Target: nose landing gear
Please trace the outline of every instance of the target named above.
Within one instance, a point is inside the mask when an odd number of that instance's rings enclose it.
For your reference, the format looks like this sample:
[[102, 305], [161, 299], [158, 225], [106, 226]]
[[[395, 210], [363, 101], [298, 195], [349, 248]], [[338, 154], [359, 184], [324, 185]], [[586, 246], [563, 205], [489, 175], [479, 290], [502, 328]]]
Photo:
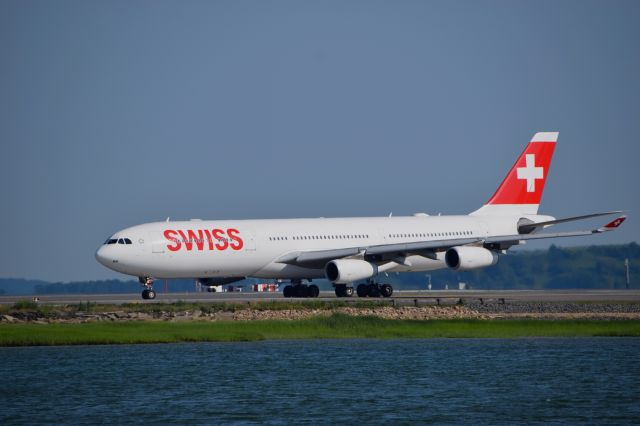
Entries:
[[153, 289], [152, 287], [154, 279], [150, 277], [139, 277], [139, 281], [144, 288], [142, 292], [142, 298], [145, 299], [155, 299], [156, 297], [156, 293]]

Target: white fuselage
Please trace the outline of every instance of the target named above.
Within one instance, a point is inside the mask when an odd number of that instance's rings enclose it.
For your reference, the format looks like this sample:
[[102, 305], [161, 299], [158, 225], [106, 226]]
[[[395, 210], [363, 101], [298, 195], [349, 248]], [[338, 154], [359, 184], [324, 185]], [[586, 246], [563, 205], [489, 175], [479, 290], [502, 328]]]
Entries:
[[[98, 249], [96, 256], [100, 263], [116, 271], [140, 277], [171, 278], [249, 277], [279, 279], [308, 279], [324, 277], [324, 268], [309, 268], [277, 262], [291, 253], [425, 241], [433, 241], [471, 237], [484, 238], [489, 236], [517, 234], [517, 223], [522, 216], [431, 216], [420, 214], [407, 217], [323, 218], [304, 219], [241, 220], [154, 222], [128, 228], [118, 232], [110, 238], [111, 244], [106, 243]], [[396, 266], [388, 271], [426, 271], [445, 267], [443, 252], [439, 252], [436, 259], [415, 255], [409, 256], [405, 265]], [[526, 215], [535, 221], [544, 220], [546, 216]], [[132, 244], [113, 243], [127, 238]]]

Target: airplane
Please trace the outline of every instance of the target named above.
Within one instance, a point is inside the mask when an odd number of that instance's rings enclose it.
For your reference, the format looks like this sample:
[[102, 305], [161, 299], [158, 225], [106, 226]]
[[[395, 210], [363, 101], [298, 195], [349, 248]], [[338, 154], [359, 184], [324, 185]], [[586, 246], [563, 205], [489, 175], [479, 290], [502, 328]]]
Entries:
[[[153, 280], [159, 279], [194, 278], [205, 286], [221, 285], [242, 280], [248, 277], [289, 281], [283, 292], [284, 297], [319, 297], [319, 286], [312, 284], [313, 279], [325, 278], [331, 282], [338, 297], [354, 296], [353, 283], [364, 280], [355, 290], [359, 297], [391, 297], [394, 288], [388, 283], [381, 283], [378, 278], [386, 272], [428, 271], [447, 267], [457, 271], [466, 271], [495, 265], [507, 249], [531, 240], [592, 235], [614, 230], [626, 219], [620, 210], [557, 219], [552, 216], [537, 214], [559, 132], [540, 132], [535, 134], [491, 198], [480, 208], [466, 215], [435, 216], [419, 213], [409, 216], [243, 220], [201, 220], [156, 222], [133, 226], [115, 233], [96, 251], [95, 258], [103, 265], [118, 272], [139, 277], [143, 299], [154, 299]], [[547, 233], [539, 231], [556, 224], [614, 214], [620, 216], [600, 228], [583, 231]]]

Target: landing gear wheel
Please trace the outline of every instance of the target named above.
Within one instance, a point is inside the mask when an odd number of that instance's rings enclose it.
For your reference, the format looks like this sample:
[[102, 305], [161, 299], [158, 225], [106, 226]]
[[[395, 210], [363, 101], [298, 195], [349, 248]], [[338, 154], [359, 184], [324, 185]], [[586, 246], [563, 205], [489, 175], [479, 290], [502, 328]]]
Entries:
[[353, 287], [342, 284], [338, 285], [335, 285], [335, 293], [337, 297], [349, 297], [353, 296], [354, 291]]
[[389, 284], [383, 284], [380, 288], [380, 294], [384, 297], [390, 297], [393, 293], [393, 289], [391, 285]]
[[295, 285], [294, 288], [294, 297], [299, 297], [304, 298], [302, 297], [307, 297], [307, 286], [303, 285]]
[[283, 291], [283, 296], [286, 298], [290, 298], [294, 296], [294, 290], [292, 286], [290, 285], [286, 285]]
[[156, 295], [155, 291], [152, 289], [146, 289], [142, 291], [142, 298], [145, 299], [155, 299]]
[[377, 284], [369, 284], [368, 287], [368, 296], [371, 297], [380, 297], [380, 293], [379, 288]]
[[313, 298], [315, 298], [319, 296], [320, 291], [318, 286], [314, 285], [310, 285], [307, 289], [307, 296]]
[[368, 286], [365, 284], [360, 284], [359, 286], [358, 284], [356, 291], [358, 296], [361, 297], [366, 297], [368, 294]]

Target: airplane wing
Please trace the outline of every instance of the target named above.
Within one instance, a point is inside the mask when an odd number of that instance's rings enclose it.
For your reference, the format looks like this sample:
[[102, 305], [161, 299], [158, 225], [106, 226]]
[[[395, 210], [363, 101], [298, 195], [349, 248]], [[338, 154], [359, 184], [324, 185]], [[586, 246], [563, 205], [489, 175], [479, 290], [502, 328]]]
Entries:
[[390, 260], [394, 258], [403, 257], [413, 254], [435, 259], [437, 251], [443, 251], [454, 246], [467, 245], [475, 243], [480, 243], [484, 240], [480, 238], [461, 238], [455, 239], [389, 244], [328, 250], [289, 253], [276, 260], [276, 262], [311, 268], [321, 268], [329, 261], [336, 259], [361, 255], [371, 261], [381, 261]]
[[436, 252], [442, 251], [458, 246], [483, 244], [486, 248], [497, 250], [503, 250], [527, 240], [567, 237], [583, 236], [610, 231], [618, 227], [627, 217], [621, 216], [602, 227], [595, 230], [552, 233], [530, 234], [520, 234], [479, 238], [462, 238], [379, 245], [338, 249], [323, 250], [289, 253], [279, 258], [275, 262], [310, 268], [321, 268], [328, 262], [336, 259], [357, 256], [361, 256], [370, 261], [379, 262], [393, 260], [411, 255], [419, 255], [436, 260]]

